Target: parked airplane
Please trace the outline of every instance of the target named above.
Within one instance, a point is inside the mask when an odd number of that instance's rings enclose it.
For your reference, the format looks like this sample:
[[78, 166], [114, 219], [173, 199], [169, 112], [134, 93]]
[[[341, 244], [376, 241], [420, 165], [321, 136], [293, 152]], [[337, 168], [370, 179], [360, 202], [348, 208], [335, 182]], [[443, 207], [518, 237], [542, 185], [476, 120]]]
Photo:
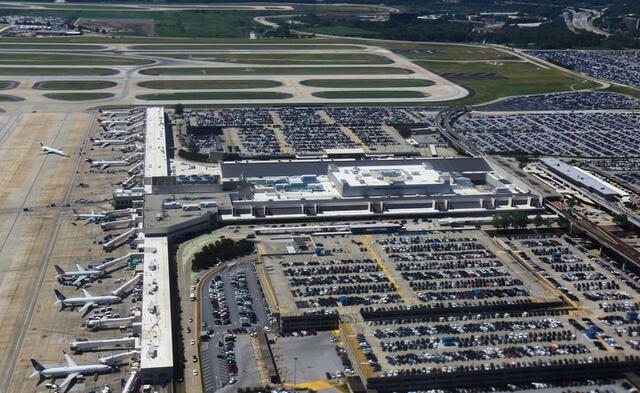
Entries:
[[96, 305], [103, 304], [108, 304], [119, 303], [122, 299], [118, 296], [111, 295], [97, 296], [92, 296], [86, 289], [82, 289], [84, 297], [67, 298], [67, 297], [57, 290], [54, 291], [58, 300], [54, 304], [62, 304], [62, 308], [69, 307], [74, 308], [78, 306], [83, 306], [78, 311], [81, 313]]
[[70, 277], [74, 279], [73, 284], [77, 286], [81, 284], [84, 280], [89, 279], [97, 278], [104, 275], [106, 273], [101, 270], [88, 270], [77, 264], [76, 265], [78, 271], [66, 271], [59, 266], [58, 265], [54, 265], [56, 272], [56, 277], [61, 278], [68, 278]]
[[62, 150], [46, 146], [41, 142], [40, 141], [41, 151], [42, 152], [48, 154], [53, 154], [62, 156], [66, 157], [70, 157], [70, 156], [62, 151]]
[[47, 368], [41, 365], [41, 364], [32, 358], [31, 361], [34, 371], [31, 377], [38, 375], [40, 379], [38, 384], [47, 378], [52, 377], [54, 378], [64, 376], [65, 378], [63, 382], [59, 385], [59, 389], [63, 389], [78, 377], [82, 375], [91, 375], [110, 372], [114, 370], [112, 366], [101, 364], [95, 364], [77, 365], [76, 363], [68, 354], [64, 353], [64, 355], [67, 365]]
[[77, 220], [81, 219], [84, 220], [94, 220], [105, 219], [108, 217], [104, 214], [96, 213], [92, 210], [91, 213], [80, 213], [75, 209], [71, 209], [74, 213]]

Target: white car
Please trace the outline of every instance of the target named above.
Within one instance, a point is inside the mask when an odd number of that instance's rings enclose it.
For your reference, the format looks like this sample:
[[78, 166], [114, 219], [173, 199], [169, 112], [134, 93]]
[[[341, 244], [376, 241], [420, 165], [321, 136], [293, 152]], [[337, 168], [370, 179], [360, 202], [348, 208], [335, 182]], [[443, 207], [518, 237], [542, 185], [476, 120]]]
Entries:
[[195, 340], [193, 339], [191, 339], [190, 342], [191, 345], [195, 345]]
[[193, 369], [193, 375], [196, 376], [198, 375], [198, 373], [197, 369]]

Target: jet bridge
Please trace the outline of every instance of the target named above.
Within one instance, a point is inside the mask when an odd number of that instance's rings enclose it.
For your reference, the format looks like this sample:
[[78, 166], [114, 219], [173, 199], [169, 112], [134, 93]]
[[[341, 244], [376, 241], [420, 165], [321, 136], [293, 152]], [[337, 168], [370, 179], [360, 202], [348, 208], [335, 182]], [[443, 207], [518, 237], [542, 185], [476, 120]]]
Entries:
[[87, 340], [75, 341], [70, 344], [71, 351], [82, 352], [98, 350], [103, 350], [109, 348], [140, 348], [140, 339], [136, 337], [127, 337], [125, 338], [97, 340]]
[[136, 226], [119, 235], [113, 238], [107, 242], [103, 244], [103, 249], [106, 251], [111, 251], [125, 243], [129, 238], [136, 234], [139, 230]]

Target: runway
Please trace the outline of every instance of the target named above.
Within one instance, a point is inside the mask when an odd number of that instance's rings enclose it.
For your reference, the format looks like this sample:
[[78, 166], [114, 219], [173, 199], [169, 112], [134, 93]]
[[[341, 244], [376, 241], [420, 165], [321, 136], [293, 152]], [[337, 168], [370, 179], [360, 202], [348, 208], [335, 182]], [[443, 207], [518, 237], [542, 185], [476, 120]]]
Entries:
[[[157, 104], [174, 104], [174, 101], [150, 101], [136, 98], [142, 94], [186, 92], [190, 90], [149, 89], [138, 86], [139, 82], [154, 80], [193, 80], [202, 79], [249, 80], [262, 79], [280, 82], [280, 86], [257, 89], [242, 89], [242, 91], [265, 91], [292, 94], [290, 98], [283, 99], [193, 100], [180, 100], [184, 104], [281, 104], [285, 105], [376, 102], [384, 103], [421, 102], [444, 102], [464, 98], [469, 94], [466, 89], [419, 66], [399, 54], [376, 46], [347, 44], [344, 49], [313, 49], [309, 50], [289, 49], [282, 45], [283, 49], [270, 50], [254, 49], [233, 50], [229, 49], [198, 49], [197, 53], [210, 55], [251, 54], [264, 53], [281, 55], [306, 53], [334, 55], [354, 53], [363, 53], [386, 57], [391, 62], [387, 64], [317, 64], [311, 62], [307, 65], [231, 63], [192, 59], [176, 59], [160, 55], [196, 53], [185, 46], [185, 50], [163, 50], [160, 44], [158, 51], [135, 49], [136, 44], [106, 44], [99, 50], [72, 50], [75, 54], [96, 55], [106, 55], [118, 57], [148, 59], [155, 63], [149, 65], [105, 66], [94, 66], [117, 70], [119, 74], [107, 76], [3, 76], [3, 79], [19, 81], [18, 87], [2, 92], [26, 99], [18, 103], [4, 102], [0, 106], [8, 112], [26, 112], [46, 110], [52, 112], [66, 112], [71, 106], [77, 110], [84, 110], [103, 105], [115, 106]], [[310, 87], [300, 83], [309, 79], [407, 79], [411, 78], [431, 80], [433, 85], [425, 87], [370, 88], [369, 90], [418, 91], [426, 96], [422, 98], [323, 99], [312, 95], [317, 92], [346, 89]], [[43, 96], [47, 91], [32, 89], [35, 83], [46, 80], [106, 80], [116, 82], [116, 86], [98, 92], [113, 93], [113, 97], [94, 101], [72, 102], [57, 101]], [[236, 75], [145, 75], [140, 72], [154, 67], [189, 68], [237, 68], [241, 71], [254, 68], [265, 69], [274, 68], [303, 69], [307, 67], [338, 67], [353, 70], [353, 74], [263, 74], [250, 72]], [[406, 70], [410, 74], [372, 74], [358, 71], [363, 67], [369, 68], [390, 67]], [[205, 89], [197, 91], [236, 92], [239, 89]], [[90, 66], [72, 65], [56, 65], [65, 68], [91, 68]], [[37, 53], [62, 54], [68, 51], [46, 51], [38, 50]], [[49, 65], [28, 65], [34, 68], [49, 68]], [[10, 68], [14, 65], [2, 65], [0, 68]], [[6, 50], [17, 53], [24, 50]], [[357, 90], [369, 89], [365, 87]]]

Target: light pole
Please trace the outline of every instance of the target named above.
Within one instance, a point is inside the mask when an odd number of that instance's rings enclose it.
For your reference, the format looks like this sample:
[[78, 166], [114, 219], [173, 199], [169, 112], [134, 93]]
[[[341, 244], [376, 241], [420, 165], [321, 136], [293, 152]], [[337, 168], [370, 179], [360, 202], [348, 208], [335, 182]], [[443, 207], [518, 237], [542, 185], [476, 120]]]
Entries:
[[294, 368], [293, 385], [293, 391], [296, 392], [297, 372], [297, 362], [298, 358], [296, 357], [294, 357]]

